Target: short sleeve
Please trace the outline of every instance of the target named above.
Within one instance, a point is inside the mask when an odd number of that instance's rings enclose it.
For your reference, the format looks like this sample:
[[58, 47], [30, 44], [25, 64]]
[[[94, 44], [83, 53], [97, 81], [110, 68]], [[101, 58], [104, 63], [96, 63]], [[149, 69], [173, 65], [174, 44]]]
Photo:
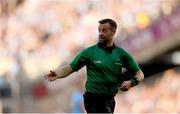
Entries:
[[122, 56], [123, 63], [123, 67], [127, 69], [127, 70], [132, 72], [136, 72], [141, 69], [139, 67], [138, 65], [131, 55], [127, 52], [124, 50], [123, 51], [123, 58]]
[[85, 50], [84, 50], [80, 52], [73, 60], [70, 64], [71, 68], [75, 71], [77, 71], [83, 67], [83, 66], [87, 65], [87, 61], [88, 61], [86, 53], [85, 55]]

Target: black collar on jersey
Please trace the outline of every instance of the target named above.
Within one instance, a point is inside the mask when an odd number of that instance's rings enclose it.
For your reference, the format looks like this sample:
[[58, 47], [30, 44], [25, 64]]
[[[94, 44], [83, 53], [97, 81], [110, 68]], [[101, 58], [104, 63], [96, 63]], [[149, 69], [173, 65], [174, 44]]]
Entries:
[[102, 44], [103, 43], [98, 43], [98, 48], [102, 48], [103, 49], [108, 53], [112, 53], [113, 50], [116, 49], [116, 46], [114, 42], [113, 44], [111, 47], [107, 47]]

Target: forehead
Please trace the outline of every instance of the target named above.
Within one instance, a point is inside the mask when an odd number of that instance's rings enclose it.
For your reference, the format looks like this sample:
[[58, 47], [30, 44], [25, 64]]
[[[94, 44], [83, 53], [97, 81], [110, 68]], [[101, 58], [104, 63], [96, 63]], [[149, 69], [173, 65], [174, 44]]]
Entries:
[[102, 23], [104, 24], [99, 24], [98, 28], [101, 29], [105, 28], [109, 28], [110, 26], [110, 24], [108, 23]]

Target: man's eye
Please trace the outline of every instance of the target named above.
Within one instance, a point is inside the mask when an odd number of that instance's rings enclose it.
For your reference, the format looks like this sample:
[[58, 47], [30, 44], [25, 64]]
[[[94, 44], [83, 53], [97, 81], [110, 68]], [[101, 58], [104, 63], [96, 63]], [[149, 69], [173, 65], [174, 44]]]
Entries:
[[105, 30], [104, 28], [103, 32], [107, 32], [106, 28]]
[[107, 30], [105, 29], [98, 29], [99, 32], [107, 32]]

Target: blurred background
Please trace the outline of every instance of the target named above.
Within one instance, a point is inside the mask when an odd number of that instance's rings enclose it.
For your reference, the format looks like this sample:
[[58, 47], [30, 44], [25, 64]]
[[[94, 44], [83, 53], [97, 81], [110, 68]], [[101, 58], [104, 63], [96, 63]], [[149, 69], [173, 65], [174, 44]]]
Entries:
[[[164, 112], [180, 112], [180, 24], [180, 0], [0, 0], [0, 113], [23, 112], [36, 113], [47, 112], [53, 113], [56, 112], [62, 113], [63, 112], [67, 113], [84, 112], [82, 95], [84, 91], [84, 84], [86, 79], [85, 72], [85, 68], [64, 79], [51, 83], [44, 80], [43, 75], [61, 65], [70, 63], [74, 57], [79, 51], [96, 43], [98, 38], [98, 32], [97, 28], [99, 20], [103, 18], [111, 18], [117, 21], [118, 27], [115, 40], [116, 44], [127, 50], [136, 60], [145, 74], [145, 80], [136, 87], [127, 92], [119, 92], [115, 98], [116, 102], [115, 112], [137, 112], [141, 113]], [[123, 76], [129, 78], [130, 74], [123, 71]]]

